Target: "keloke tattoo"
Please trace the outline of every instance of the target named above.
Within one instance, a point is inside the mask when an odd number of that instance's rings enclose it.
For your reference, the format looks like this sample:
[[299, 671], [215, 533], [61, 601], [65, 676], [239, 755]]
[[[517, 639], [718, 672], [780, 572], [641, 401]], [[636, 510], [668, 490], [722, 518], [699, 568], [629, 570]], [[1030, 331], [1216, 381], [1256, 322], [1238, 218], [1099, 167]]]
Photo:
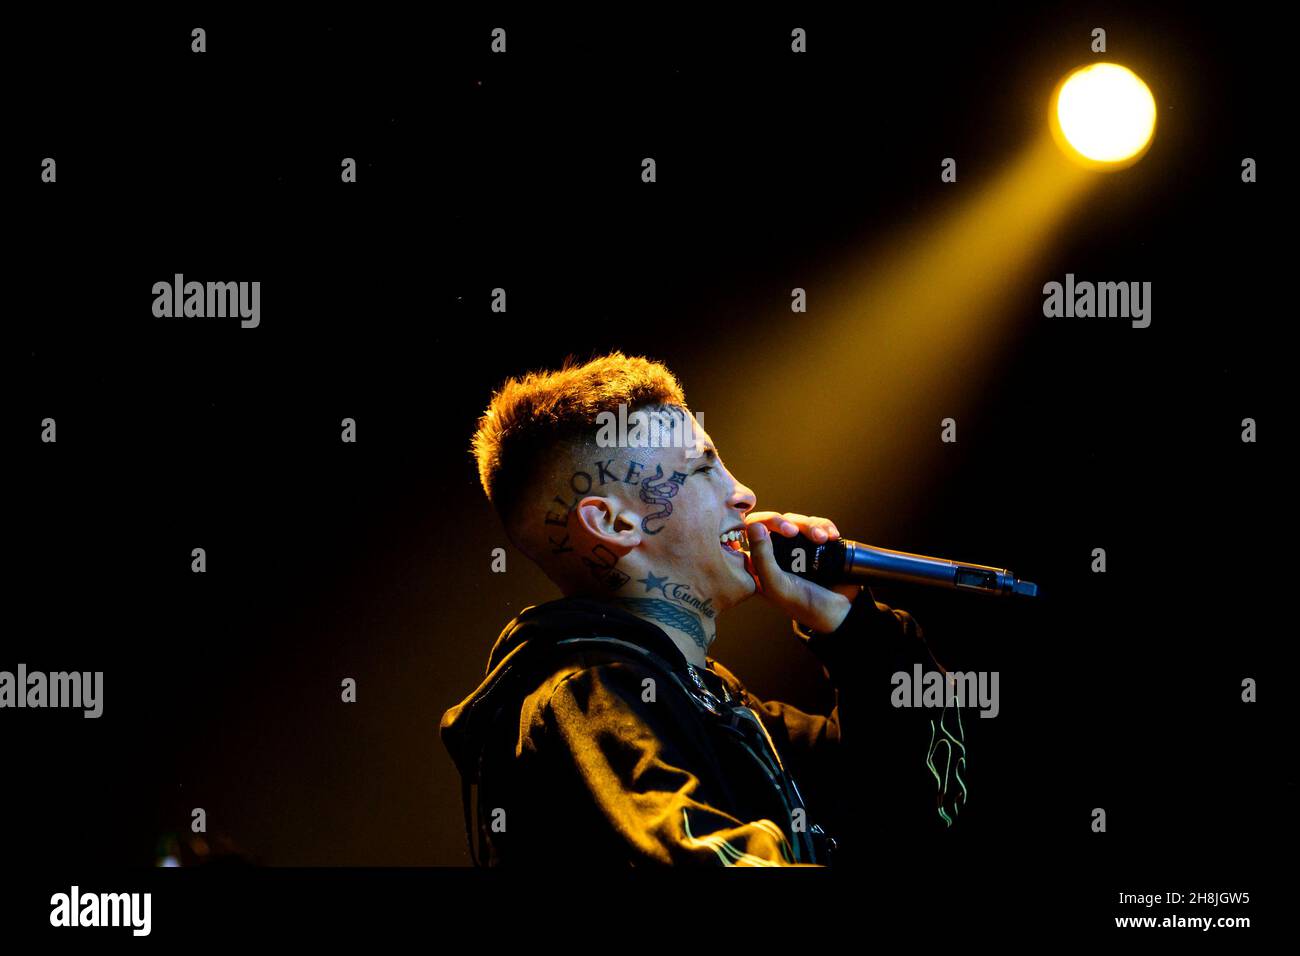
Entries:
[[[552, 500], [557, 507], [547, 511], [544, 520], [546, 525], [567, 529], [569, 517], [583, 496], [589, 494], [594, 486], [594, 480], [590, 472], [580, 470], [571, 475], [568, 483], [573, 494], [572, 502], [568, 502], [558, 494]], [[594, 463], [601, 486], [620, 480], [611, 469], [617, 459], [608, 459]], [[569, 545], [570, 534], [566, 531], [561, 535], [548, 533], [547, 538], [554, 556], [575, 550]], [[637, 484], [644, 466], [639, 461], [631, 460], [626, 473], [621, 482], [627, 484]]]
[[[621, 480], [613, 471], [617, 458], [595, 461], [595, 479], [589, 471], [578, 470], [569, 478], [569, 486], [574, 495], [571, 504], [558, 494], [552, 499], [556, 507], [546, 511], [544, 524], [563, 529], [563, 533], [547, 533], [547, 539], [553, 555], [575, 553], [567, 527], [571, 513], [583, 496], [588, 495], [598, 482], [601, 487], [609, 483], [640, 484], [639, 497], [643, 503], [662, 506], [659, 510], [642, 518], [641, 527], [644, 534], [658, 534], [673, 510], [671, 502], [686, 480], [687, 474], [675, 471], [665, 480], [662, 465], [656, 463], [654, 475], [640, 476], [645, 466], [640, 462], [631, 459]], [[577, 555], [597, 581], [611, 591], [616, 591], [629, 581], [628, 575], [617, 569], [618, 556], [603, 545], [596, 545], [588, 555]], [[712, 617], [713, 608], [700, 608], [707, 616]], [[658, 522], [656, 527], [649, 526], [652, 521]]]
[[703, 650], [707, 649], [709, 641], [705, 633], [699, 615], [659, 598], [618, 597], [618, 602], [659, 623], [671, 626], [686, 634]]

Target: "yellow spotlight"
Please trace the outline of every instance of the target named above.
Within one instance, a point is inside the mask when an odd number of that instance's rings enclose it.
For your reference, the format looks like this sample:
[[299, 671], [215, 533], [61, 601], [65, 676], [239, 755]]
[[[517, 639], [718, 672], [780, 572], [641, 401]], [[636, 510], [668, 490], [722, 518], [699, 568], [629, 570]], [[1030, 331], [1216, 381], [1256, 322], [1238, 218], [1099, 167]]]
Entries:
[[1052, 101], [1051, 124], [1053, 136], [1068, 155], [1085, 165], [1101, 169], [1118, 169], [1136, 162], [1145, 152], [1152, 140], [1156, 121], [1156, 106], [1151, 91], [1143, 81], [1129, 69], [1114, 63], [1099, 63], [1079, 68], [1068, 75], [1058, 85]]

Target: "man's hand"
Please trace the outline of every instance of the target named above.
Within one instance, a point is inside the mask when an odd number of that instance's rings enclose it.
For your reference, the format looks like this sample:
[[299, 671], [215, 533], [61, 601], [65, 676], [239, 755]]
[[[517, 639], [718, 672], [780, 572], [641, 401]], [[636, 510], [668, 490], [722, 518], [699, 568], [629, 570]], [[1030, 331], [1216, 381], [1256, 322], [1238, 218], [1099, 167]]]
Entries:
[[825, 588], [783, 570], [776, 561], [769, 535], [774, 532], [790, 538], [800, 533], [818, 543], [837, 539], [841, 536], [833, 522], [828, 519], [792, 513], [756, 512], [746, 516], [746, 528], [750, 546], [751, 565], [758, 584], [760, 594], [785, 614], [807, 629], [819, 632], [835, 631], [848, 614], [853, 598], [861, 591], [861, 584], [837, 584], [833, 589]]

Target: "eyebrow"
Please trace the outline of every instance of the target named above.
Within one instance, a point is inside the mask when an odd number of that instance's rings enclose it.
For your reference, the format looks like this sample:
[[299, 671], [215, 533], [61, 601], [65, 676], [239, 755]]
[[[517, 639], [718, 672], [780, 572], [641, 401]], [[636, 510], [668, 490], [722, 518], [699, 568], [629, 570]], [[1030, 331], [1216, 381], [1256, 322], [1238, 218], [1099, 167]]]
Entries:
[[713, 462], [718, 462], [718, 456], [715, 448], [709, 446], [702, 449], [700, 457], [703, 457], [706, 461]]

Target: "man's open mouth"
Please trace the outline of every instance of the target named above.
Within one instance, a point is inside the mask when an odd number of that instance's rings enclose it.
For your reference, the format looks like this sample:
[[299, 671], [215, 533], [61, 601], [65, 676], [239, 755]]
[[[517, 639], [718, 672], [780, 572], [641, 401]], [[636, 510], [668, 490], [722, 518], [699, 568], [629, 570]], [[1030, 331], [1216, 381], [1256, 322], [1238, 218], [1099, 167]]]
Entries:
[[719, 536], [720, 544], [723, 550], [729, 553], [744, 556], [750, 547], [745, 529], [734, 529]]

